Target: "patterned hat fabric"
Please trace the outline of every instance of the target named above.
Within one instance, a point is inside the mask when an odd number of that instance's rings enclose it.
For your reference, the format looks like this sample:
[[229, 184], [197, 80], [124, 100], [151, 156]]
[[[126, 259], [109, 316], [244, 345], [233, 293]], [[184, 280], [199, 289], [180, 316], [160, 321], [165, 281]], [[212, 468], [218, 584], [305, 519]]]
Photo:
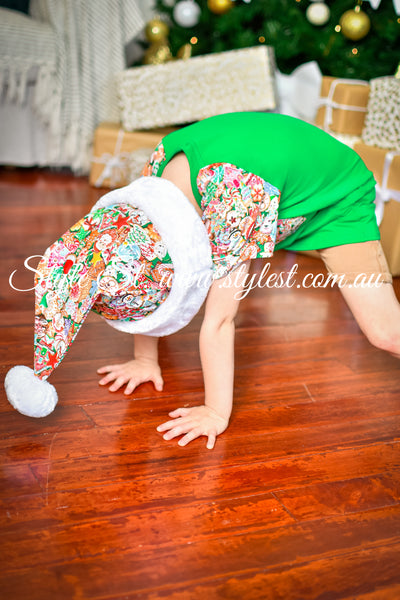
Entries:
[[75, 338], [90, 310], [95, 311], [116, 329], [127, 333], [154, 336], [170, 335], [186, 326], [203, 304], [212, 281], [212, 263], [209, 239], [201, 218], [182, 191], [170, 181], [156, 177], [141, 177], [127, 186], [110, 191], [99, 199], [90, 212], [47, 249], [36, 270], [35, 285], [35, 314], [34, 369], [21, 365], [14, 366], [7, 373], [4, 384], [8, 400], [13, 407], [26, 416], [40, 418], [49, 415], [57, 406], [58, 396], [55, 387], [46, 380], [62, 360]]
[[115, 205], [107, 208], [99, 208], [87, 215], [67, 231], [58, 241], [48, 248], [38, 266], [35, 281], [35, 316], [34, 373], [42, 379], [46, 379], [63, 358], [91, 309], [109, 320], [139, 320], [158, 308], [168, 295], [171, 286], [173, 266], [166, 247], [154, 226], [142, 211], [127, 205]]

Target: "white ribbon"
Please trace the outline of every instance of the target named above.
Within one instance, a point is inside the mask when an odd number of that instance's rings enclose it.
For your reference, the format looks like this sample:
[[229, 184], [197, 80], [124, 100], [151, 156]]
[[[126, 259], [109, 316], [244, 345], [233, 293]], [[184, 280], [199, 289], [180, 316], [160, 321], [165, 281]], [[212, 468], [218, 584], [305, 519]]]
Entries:
[[376, 184], [376, 214], [378, 225], [380, 225], [383, 217], [384, 209], [384, 203], [392, 199], [400, 202], [400, 191], [388, 188], [388, 182], [390, 170], [393, 160], [396, 156], [400, 156], [398, 152], [389, 151], [386, 154], [385, 158], [381, 185]]
[[101, 187], [106, 179], [110, 179], [110, 185], [113, 187], [121, 183], [127, 183], [124, 180], [124, 173], [127, 169], [127, 161], [131, 153], [127, 152], [120, 152], [125, 131], [123, 129], [119, 129], [117, 138], [114, 150], [114, 154], [108, 153], [104, 153], [99, 157], [92, 157], [92, 162], [98, 164], [104, 164], [105, 167], [93, 186]]
[[367, 112], [367, 107], [361, 107], [341, 104], [333, 101], [333, 97], [336, 90], [337, 85], [341, 84], [352, 85], [358, 85], [369, 86], [369, 83], [363, 80], [338, 79], [333, 80], [326, 98], [320, 98], [319, 107], [325, 106], [324, 127], [325, 131], [329, 131], [333, 120], [333, 109], [338, 109], [361, 112]]
[[275, 78], [279, 101], [279, 113], [296, 117], [313, 123], [317, 111], [319, 99], [322, 78], [322, 74], [316, 61], [311, 61], [298, 67], [289, 75], [284, 74], [276, 69]]
[[[372, 7], [372, 8], [376, 10], [380, 6], [381, 2], [381, 0], [365, 0], [363, 1], [368, 1]], [[393, 0], [394, 9], [397, 15], [400, 15], [400, 0]]]

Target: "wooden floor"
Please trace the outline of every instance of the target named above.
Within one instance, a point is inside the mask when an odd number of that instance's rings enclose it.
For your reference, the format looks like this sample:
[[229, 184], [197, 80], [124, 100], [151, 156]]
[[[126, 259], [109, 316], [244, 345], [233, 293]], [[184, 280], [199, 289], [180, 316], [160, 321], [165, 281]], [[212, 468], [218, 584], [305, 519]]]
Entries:
[[[400, 361], [372, 347], [363, 337], [337, 290], [295, 288], [256, 289], [244, 300], [237, 321], [235, 405], [230, 427], [217, 441], [214, 451], [205, 450], [205, 437], [182, 449], [175, 441], [165, 442], [156, 428], [173, 408], [202, 402], [202, 378], [196, 344], [201, 314], [185, 330], [161, 341], [160, 348], [166, 390], [157, 393], [148, 383], [128, 398], [98, 386], [97, 368], [113, 360], [130, 359], [133, 339], [112, 329], [95, 314], [90, 316], [66, 358], [50, 380], [58, 389], [60, 401], [55, 413], [43, 420], [26, 418], [9, 407], [2, 387], [0, 406], [1, 467], [0, 598], [6, 600], [164, 600], [317, 600], [343, 599], [394, 600], [400, 597]], [[86, 180], [61, 173], [0, 171], [1, 217], [1, 382], [11, 365], [33, 363], [33, 292], [16, 292], [8, 284], [8, 276], [17, 268], [13, 284], [23, 289], [31, 285], [32, 275], [22, 264], [27, 256], [43, 254], [44, 249], [84, 214], [102, 193], [89, 187]], [[273, 271], [287, 273], [294, 264], [299, 264], [299, 279], [306, 274], [323, 272], [322, 263], [306, 255], [278, 252], [271, 263]]]

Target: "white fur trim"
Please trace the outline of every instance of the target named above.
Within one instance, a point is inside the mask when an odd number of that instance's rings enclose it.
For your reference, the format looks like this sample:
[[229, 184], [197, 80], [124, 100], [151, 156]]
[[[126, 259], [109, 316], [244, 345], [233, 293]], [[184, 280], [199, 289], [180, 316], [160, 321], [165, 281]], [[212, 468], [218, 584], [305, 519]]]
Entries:
[[166, 300], [151, 314], [138, 321], [106, 320], [109, 324], [119, 330], [130, 333], [137, 333], [156, 336], [164, 336], [175, 332], [187, 325], [198, 311], [205, 299], [212, 281], [212, 266], [210, 242], [204, 224], [187, 198], [173, 183], [165, 179], [152, 176], [140, 178], [125, 187], [114, 190], [103, 196], [94, 206], [91, 212], [97, 209], [117, 204], [129, 204], [143, 211], [155, 226], [167, 248], [174, 267], [174, 275], [171, 290]]
[[4, 384], [8, 400], [13, 407], [21, 413], [27, 416], [39, 418], [49, 415], [54, 409], [57, 403], [58, 399], [57, 393], [53, 385], [46, 381], [40, 379], [35, 375], [33, 370], [26, 366], [19, 365], [14, 367], [7, 373]]

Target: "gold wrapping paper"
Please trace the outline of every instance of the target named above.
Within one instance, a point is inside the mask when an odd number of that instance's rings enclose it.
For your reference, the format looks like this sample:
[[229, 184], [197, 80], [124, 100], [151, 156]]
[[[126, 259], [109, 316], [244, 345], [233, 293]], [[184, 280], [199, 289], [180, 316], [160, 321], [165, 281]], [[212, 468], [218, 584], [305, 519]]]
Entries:
[[[164, 136], [176, 129], [170, 127], [144, 131], [127, 132], [122, 129], [119, 123], [102, 123], [97, 127], [94, 136], [93, 152], [89, 179], [91, 186], [112, 188], [125, 186], [131, 181], [132, 165], [135, 161], [145, 164], [154, 148]], [[141, 171], [139, 163], [135, 172]]]
[[381, 243], [391, 271], [394, 276], [400, 276], [400, 203], [394, 200], [390, 200], [385, 203], [385, 208], [382, 222], [380, 226], [381, 238]]
[[[369, 170], [373, 172], [375, 179], [379, 185], [383, 185], [383, 176], [385, 160], [388, 153], [387, 149], [384, 149], [358, 142], [353, 147], [353, 148], [363, 160]], [[400, 191], [400, 153], [393, 156], [388, 173], [386, 187], [390, 189]]]
[[315, 124], [327, 131], [329, 131], [351, 135], [361, 136], [366, 115], [370, 88], [368, 82], [358, 80], [340, 79], [324, 76], [322, 82], [320, 96], [320, 105], [317, 112]]
[[354, 149], [360, 156], [366, 165], [373, 173], [385, 202], [383, 206], [383, 217], [380, 224], [381, 242], [391, 271], [394, 276], [400, 276], [400, 161], [400, 153], [388, 153], [387, 150], [359, 142], [354, 145]]

